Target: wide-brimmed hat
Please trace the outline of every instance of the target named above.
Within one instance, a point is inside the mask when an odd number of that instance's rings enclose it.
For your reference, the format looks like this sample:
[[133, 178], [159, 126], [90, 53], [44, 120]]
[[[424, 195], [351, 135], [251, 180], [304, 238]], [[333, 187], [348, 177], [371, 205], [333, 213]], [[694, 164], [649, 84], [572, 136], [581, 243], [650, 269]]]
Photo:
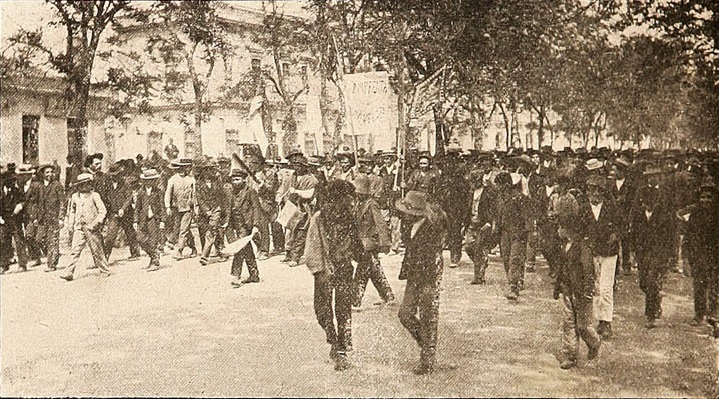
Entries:
[[355, 188], [355, 192], [359, 194], [370, 195], [370, 182], [369, 177], [361, 173], [359, 173], [352, 182]]
[[397, 200], [395, 203], [395, 207], [400, 211], [407, 214], [418, 216], [424, 216], [428, 209], [428, 193], [417, 191], [409, 191], [405, 197]]
[[627, 168], [631, 166], [631, 162], [630, 161], [627, 157], [623, 156], [620, 156], [614, 160], [614, 163], [619, 166], [621, 166]]
[[50, 168], [54, 170], [55, 166], [51, 164], [41, 164], [37, 169], [37, 173], [40, 174], [44, 173], [44, 170]]
[[184, 158], [180, 159], [176, 159], [171, 162], [171, 165], [177, 167], [183, 167], [192, 166], [193, 163], [191, 159], [187, 159]]
[[76, 179], [74, 183], [75, 186], [91, 182], [94, 180], [94, 176], [90, 173], [80, 173], [76, 178]]
[[92, 163], [94, 159], [104, 160], [103, 159], [105, 154], [101, 153], [96, 153], [94, 154], [86, 155], [83, 166], [85, 167], [89, 167]]
[[140, 177], [141, 180], [152, 180], [160, 178], [160, 175], [157, 170], [153, 168], [144, 169]]
[[588, 160], [587, 160], [585, 164], [587, 170], [591, 171], [600, 169], [604, 166], [602, 162], [598, 159], [596, 158], [592, 158]]

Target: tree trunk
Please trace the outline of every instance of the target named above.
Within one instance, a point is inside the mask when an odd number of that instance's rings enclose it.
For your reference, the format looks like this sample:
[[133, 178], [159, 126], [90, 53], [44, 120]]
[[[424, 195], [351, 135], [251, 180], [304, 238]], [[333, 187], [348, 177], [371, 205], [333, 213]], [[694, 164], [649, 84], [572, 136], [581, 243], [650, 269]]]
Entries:
[[441, 104], [438, 103], [433, 106], [433, 113], [435, 125], [435, 156], [440, 156], [444, 154], [444, 147], [447, 143], [449, 138], [445, 136], [445, 126], [442, 115]]
[[501, 103], [497, 103], [502, 115], [504, 123], [506, 136], [505, 134], [505, 147], [507, 151], [510, 147], [511, 133], [511, 129], [510, 122], [507, 115], [506, 111], [504, 107]]
[[346, 112], [346, 102], [343, 91], [337, 82], [334, 82], [338, 90], [338, 94], [339, 110], [337, 118], [335, 122], [335, 126], [333, 134], [333, 140], [334, 144], [333, 153], [342, 147], [344, 141], [343, 134], [343, 130], [345, 122], [347, 117]]
[[283, 130], [283, 150], [286, 154], [291, 149], [297, 144], [297, 123], [294, 114], [294, 106], [290, 105], [286, 113], [282, 128]]
[[202, 112], [203, 104], [201, 98], [197, 98], [195, 102], [194, 109], [194, 127], [193, 131], [194, 151], [194, 158], [202, 157], [203, 153], [202, 144]]
[[544, 126], [545, 114], [546, 114], [544, 106], [542, 105], [539, 109], [539, 118], [537, 136], [537, 148], [540, 150], [543, 144], [544, 134]]

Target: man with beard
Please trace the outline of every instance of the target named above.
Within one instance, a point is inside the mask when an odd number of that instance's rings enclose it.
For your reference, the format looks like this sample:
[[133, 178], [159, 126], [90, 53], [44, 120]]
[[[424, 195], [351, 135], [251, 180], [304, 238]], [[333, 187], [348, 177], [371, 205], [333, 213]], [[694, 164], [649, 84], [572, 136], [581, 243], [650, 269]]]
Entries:
[[38, 173], [41, 179], [41, 199], [38, 210], [38, 219], [41, 241], [44, 245], [47, 256], [47, 263], [45, 271], [48, 272], [56, 270], [59, 260], [59, 244], [60, 230], [63, 226], [63, 222], [65, 210], [65, 201], [63, 185], [58, 181], [55, 169], [53, 165], [48, 164], [39, 166]]
[[649, 183], [638, 190], [637, 195], [637, 205], [634, 209], [631, 221], [632, 238], [635, 248], [640, 288], [645, 293], [645, 306], [646, 328], [650, 329], [658, 326], [657, 321], [662, 314], [660, 293], [665, 275], [670, 268], [670, 260], [673, 254], [674, 225], [673, 214], [663, 191], [654, 184], [663, 171], [654, 167], [650, 167], [644, 173]]
[[[233, 242], [252, 233], [258, 228], [258, 219], [259, 199], [256, 192], [247, 183], [248, 174], [244, 170], [234, 169], [231, 174], [232, 182], [232, 195], [230, 199], [230, 217], [226, 227], [228, 242]], [[230, 274], [236, 278], [231, 283], [233, 287], [237, 288], [244, 284], [251, 283], [256, 283], [260, 282], [259, 271], [252, 246], [249, 242], [234, 255]], [[249, 277], [244, 280], [240, 280], [244, 263], [247, 263]]]
[[438, 176], [434, 169], [431, 168], [431, 156], [428, 152], [424, 152], [418, 155], [418, 168], [412, 171], [407, 178], [406, 183], [403, 183], [403, 188], [409, 191], [419, 191], [428, 193], [430, 196], [434, 196], [438, 178]]

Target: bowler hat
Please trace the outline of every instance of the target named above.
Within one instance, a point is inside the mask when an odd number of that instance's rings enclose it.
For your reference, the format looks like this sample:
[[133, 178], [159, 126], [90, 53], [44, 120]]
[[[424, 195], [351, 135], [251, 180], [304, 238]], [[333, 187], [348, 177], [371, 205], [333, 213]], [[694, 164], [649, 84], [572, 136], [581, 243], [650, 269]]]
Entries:
[[395, 203], [395, 207], [400, 211], [407, 214], [418, 216], [424, 216], [428, 209], [428, 193], [417, 191], [409, 191], [405, 197], [397, 200]]

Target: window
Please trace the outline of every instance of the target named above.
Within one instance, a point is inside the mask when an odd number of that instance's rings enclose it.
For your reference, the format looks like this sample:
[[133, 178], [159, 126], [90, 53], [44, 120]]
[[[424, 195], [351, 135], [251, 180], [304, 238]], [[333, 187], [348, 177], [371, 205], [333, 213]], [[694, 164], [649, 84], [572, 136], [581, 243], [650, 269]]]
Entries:
[[308, 70], [306, 65], [302, 65], [300, 69], [301, 69], [301, 73], [300, 71], [302, 81], [305, 85], [307, 83], [308, 79]]
[[260, 59], [256, 58], [253, 58], [251, 61], [251, 67], [253, 72], [259, 72], [261, 68], [261, 63]]
[[40, 117], [35, 115], [22, 115], [22, 129], [23, 151], [23, 163], [37, 164], [39, 159], [39, 121]]
[[290, 75], [290, 67], [289, 63], [282, 63], [282, 72], [285, 77], [289, 77]]

